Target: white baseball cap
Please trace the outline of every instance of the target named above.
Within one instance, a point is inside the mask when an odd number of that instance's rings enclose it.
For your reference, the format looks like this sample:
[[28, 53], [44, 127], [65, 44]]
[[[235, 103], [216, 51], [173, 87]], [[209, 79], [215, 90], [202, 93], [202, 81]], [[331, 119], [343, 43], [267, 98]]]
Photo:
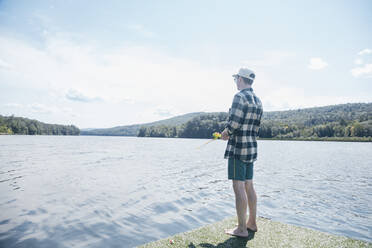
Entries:
[[240, 76], [243, 77], [253, 80], [255, 79], [255, 73], [251, 70], [247, 68], [240, 68], [239, 72], [237, 74], [231, 75], [234, 77]]

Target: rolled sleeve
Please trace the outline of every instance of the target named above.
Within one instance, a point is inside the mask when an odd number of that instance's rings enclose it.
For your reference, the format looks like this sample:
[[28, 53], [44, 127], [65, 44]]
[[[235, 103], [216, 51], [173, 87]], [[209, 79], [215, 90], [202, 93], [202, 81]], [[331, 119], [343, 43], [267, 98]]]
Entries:
[[229, 111], [229, 116], [226, 128], [229, 134], [230, 135], [234, 134], [241, 127], [244, 122], [245, 114], [244, 102], [241, 96], [237, 94], [234, 97], [232, 105]]

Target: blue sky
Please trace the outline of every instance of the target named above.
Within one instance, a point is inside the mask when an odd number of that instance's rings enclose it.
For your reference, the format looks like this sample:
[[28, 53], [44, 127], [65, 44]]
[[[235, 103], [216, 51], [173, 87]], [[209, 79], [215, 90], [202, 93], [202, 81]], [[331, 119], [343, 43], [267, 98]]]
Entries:
[[345, 1], [74, 1], [20, 1], [0, 0], [0, 114], [28, 117], [49, 123], [74, 124], [81, 128], [96, 127], [108, 127], [153, 121], [191, 112], [208, 111], [227, 111], [236, 90], [231, 75], [243, 66], [253, 69], [257, 74], [253, 88], [263, 102], [265, 111], [280, 110], [353, 102], [372, 102], [372, 14], [372, 1]]

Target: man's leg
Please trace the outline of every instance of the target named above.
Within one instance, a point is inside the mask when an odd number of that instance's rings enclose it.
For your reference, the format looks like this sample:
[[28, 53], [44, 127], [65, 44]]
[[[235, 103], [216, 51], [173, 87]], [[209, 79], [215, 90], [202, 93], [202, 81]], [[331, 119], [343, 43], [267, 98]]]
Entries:
[[238, 219], [238, 226], [235, 228], [230, 230], [226, 230], [226, 233], [232, 235], [243, 237], [248, 237], [248, 233], [246, 224], [247, 204], [247, 196], [245, 190], [245, 185], [244, 181], [234, 180], [233, 181], [233, 187], [235, 195], [236, 206], [236, 210]]
[[245, 188], [246, 196], [248, 200], [249, 212], [249, 218], [246, 224], [247, 228], [251, 229], [253, 231], [257, 231], [256, 216], [257, 202], [257, 198], [256, 193], [253, 186], [253, 181], [251, 180], [246, 180], [245, 183]]
[[247, 205], [247, 196], [245, 190], [245, 185], [246, 165], [240, 161], [230, 157], [228, 164], [228, 177], [233, 183], [233, 187], [235, 195], [236, 209], [239, 224], [235, 229], [225, 230], [226, 233], [232, 235], [243, 237], [247, 237], [248, 233], [246, 225]]
[[246, 224], [247, 204], [247, 196], [246, 191], [244, 185], [244, 181], [233, 180], [233, 185], [235, 196], [236, 205], [236, 209], [238, 220], [238, 228], [242, 231], [246, 230]]

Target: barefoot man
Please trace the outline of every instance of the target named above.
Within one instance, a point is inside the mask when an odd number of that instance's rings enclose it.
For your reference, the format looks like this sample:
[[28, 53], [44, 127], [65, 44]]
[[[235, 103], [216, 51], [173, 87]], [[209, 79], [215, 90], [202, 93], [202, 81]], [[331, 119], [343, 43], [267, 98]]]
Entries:
[[[228, 121], [226, 127], [221, 135], [223, 140], [228, 140], [228, 142], [224, 157], [228, 160], [228, 179], [232, 180], [235, 196], [235, 200], [238, 223], [236, 228], [224, 231], [230, 235], [244, 237], [248, 237], [248, 231], [253, 232], [257, 232], [256, 217], [257, 197], [253, 185], [253, 163], [257, 158], [257, 145], [256, 138], [258, 134], [261, 118], [263, 111], [262, 105], [260, 100], [255, 94], [251, 86], [255, 78], [254, 72], [246, 68], [241, 68], [238, 73], [233, 76], [239, 92], [234, 96], [231, 108], [230, 107]], [[249, 217], [247, 222], [247, 220], [247, 208], [249, 208]]]

